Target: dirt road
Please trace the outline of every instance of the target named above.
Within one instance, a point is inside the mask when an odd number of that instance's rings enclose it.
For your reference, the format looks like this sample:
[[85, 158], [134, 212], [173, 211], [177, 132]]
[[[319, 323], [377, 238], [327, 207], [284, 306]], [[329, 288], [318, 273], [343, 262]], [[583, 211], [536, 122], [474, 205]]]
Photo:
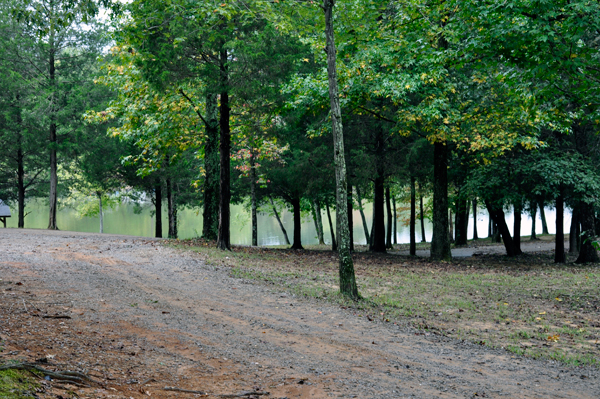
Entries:
[[[73, 318], [52, 324], [47, 333], [61, 333], [64, 341], [39, 335], [44, 342], [33, 343], [27, 332], [40, 318], [25, 319], [17, 326], [16, 303], [7, 314], [0, 314], [0, 338], [22, 355], [37, 358], [53, 354], [55, 360], [107, 378], [109, 388], [81, 391], [80, 396], [127, 398], [162, 398], [195, 397], [189, 393], [162, 390], [166, 386], [206, 392], [211, 397], [249, 391], [270, 392], [269, 398], [434, 398], [600, 398], [600, 374], [597, 369], [564, 367], [554, 362], [519, 358], [501, 350], [491, 350], [475, 344], [423, 333], [391, 323], [371, 321], [357, 312], [326, 303], [295, 297], [271, 285], [231, 278], [226, 268], [205, 264], [196, 254], [172, 249], [153, 239], [79, 233], [30, 230], [0, 229], [0, 284], [0, 299], [7, 301], [20, 293], [29, 295], [29, 308], [18, 311], [26, 318], [34, 308], [47, 314], [66, 312]], [[69, 347], [69, 342], [84, 338], [91, 351]]]

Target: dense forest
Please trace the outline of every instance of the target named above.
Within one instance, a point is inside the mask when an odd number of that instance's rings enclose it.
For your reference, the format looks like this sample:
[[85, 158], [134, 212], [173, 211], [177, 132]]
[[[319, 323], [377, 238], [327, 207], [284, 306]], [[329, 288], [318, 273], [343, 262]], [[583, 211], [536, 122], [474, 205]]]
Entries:
[[[577, 263], [598, 262], [595, 237], [600, 234], [600, 3], [586, 0], [563, 1], [519, 0], [498, 1], [262, 0], [248, 1], [134, 0], [130, 2], [83, 0], [0, 0], [0, 197], [15, 209], [19, 227], [26, 227], [28, 199], [46, 198], [49, 204], [48, 229], [60, 229], [56, 216], [59, 200], [72, 199], [85, 213], [98, 215], [124, 197], [149, 199], [159, 216], [164, 202], [168, 209], [168, 237], [177, 238], [177, 210], [186, 207], [200, 208], [203, 215], [202, 237], [224, 250], [230, 249], [230, 204], [246, 202], [252, 211], [252, 245], [257, 245], [257, 213], [261, 206], [277, 213], [282, 203], [294, 213], [291, 248], [301, 249], [301, 215], [312, 215], [322, 244], [324, 223], [332, 224], [331, 211], [337, 212], [331, 240], [339, 256], [341, 292], [357, 297], [351, 253], [353, 249], [352, 224], [362, 224], [371, 252], [385, 252], [394, 245], [396, 211], [402, 202], [410, 205], [410, 252], [414, 255], [417, 241], [424, 239], [423, 218], [433, 222], [432, 260], [449, 260], [451, 244], [466, 246], [468, 219], [485, 207], [491, 218], [489, 234], [503, 242], [508, 257], [521, 254], [521, 214], [535, 215], [549, 205], [557, 210], [555, 262], [565, 263], [563, 217], [565, 209], [571, 209], [570, 250], [578, 253]], [[369, 227], [361, 209], [367, 201], [373, 204], [373, 223]], [[515, 213], [512, 236], [505, 218], [507, 209]], [[352, 220], [352, 209], [360, 209], [363, 220]], [[162, 235], [161, 217], [156, 218], [156, 236]]]

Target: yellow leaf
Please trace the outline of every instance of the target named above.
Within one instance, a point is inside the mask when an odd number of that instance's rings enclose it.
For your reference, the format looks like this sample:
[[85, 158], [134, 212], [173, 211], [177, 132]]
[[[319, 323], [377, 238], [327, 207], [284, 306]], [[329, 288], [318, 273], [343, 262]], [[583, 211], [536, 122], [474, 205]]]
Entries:
[[541, 315], [545, 315], [547, 313], [545, 311], [543, 312], [538, 313]]

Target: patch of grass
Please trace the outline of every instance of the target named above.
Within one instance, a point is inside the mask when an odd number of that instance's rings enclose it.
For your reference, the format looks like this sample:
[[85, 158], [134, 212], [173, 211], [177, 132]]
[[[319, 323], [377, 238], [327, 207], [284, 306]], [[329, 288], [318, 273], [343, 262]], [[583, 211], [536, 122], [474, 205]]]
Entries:
[[0, 398], [7, 399], [20, 399], [37, 397], [35, 395], [36, 389], [39, 385], [37, 383], [28, 373], [17, 370], [0, 370]]
[[353, 314], [365, 316], [374, 321], [406, 324], [456, 338], [508, 349], [515, 353], [536, 358], [541, 357], [579, 365], [600, 364], [600, 268], [596, 265], [554, 265], [552, 253], [527, 255], [514, 258], [498, 255], [490, 255], [471, 258], [458, 258], [448, 262], [432, 262], [427, 259], [387, 254], [373, 254], [358, 250], [353, 254], [358, 287], [364, 300], [355, 303], [338, 294], [338, 272], [337, 255], [321, 245], [309, 250], [297, 251], [287, 249], [236, 247], [230, 252], [219, 251], [211, 244], [196, 239], [178, 242], [179, 247], [196, 251], [211, 265], [231, 268], [231, 275], [240, 278], [258, 280], [301, 295], [328, 300], [350, 309]]

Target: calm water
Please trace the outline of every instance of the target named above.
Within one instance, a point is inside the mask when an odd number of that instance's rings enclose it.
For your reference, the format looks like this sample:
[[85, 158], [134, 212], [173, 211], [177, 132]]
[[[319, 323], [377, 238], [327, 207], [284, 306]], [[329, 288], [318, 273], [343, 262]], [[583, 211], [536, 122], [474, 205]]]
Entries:
[[[115, 208], [105, 211], [104, 226], [104, 233], [153, 237], [155, 217], [150, 215], [151, 210], [148, 206], [139, 214], [134, 213], [132, 204], [122, 204]], [[251, 245], [251, 223], [250, 212], [240, 205], [236, 205], [232, 207], [231, 230], [231, 243], [241, 245]], [[58, 225], [61, 230], [88, 232], [99, 232], [99, 219], [90, 217], [80, 218], [75, 210], [68, 208], [61, 208], [58, 214]], [[284, 245], [283, 235], [275, 218], [265, 214], [258, 214], [258, 223], [259, 245]], [[179, 211], [179, 238], [197, 238], [202, 232], [202, 215], [201, 210], [184, 209]], [[48, 206], [41, 201], [31, 201], [25, 210], [30, 213], [25, 219], [25, 228], [46, 228], [48, 223]], [[302, 222], [302, 243], [308, 245], [318, 243], [315, 227], [311, 215], [304, 215]], [[365, 236], [359, 211], [354, 211], [354, 241], [358, 244], [366, 244]], [[477, 218], [478, 234], [480, 238], [487, 236], [488, 217], [487, 212], [481, 211]], [[291, 212], [283, 210], [280, 215], [291, 241], [293, 237], [293, 216]], [[409, 243], [409, 228], [397, 222], [397, 239], [399, 243]], [[546, 209], [546, 217], [550, 234], [555, 233], [555, 214], [553, 209]], [[523, 215], [521, 235], [529, 235], [531, 231], [531, 217]], [[326, 214], [323, 211], [325, 242], [331, 242]], [[163, 206], [163, 236], [167, 236], [168, 226], [166, 206]], [[365, 215], [370, 230], [372, 211], [371, 204], [366, 204]], [[7, 220], [7, 227], [17, 227], [16, 211], [12, 209], [13, 217]], [[565, 232], [569, 231], [571, 214], [566, 210], [564, 224]], [[431, 224], [426, 219], [426, 240], [431, 241]], [[469, 227], [469, 239], [473, 234], [473, 218], [470, 214]], [[541, 220], [538, 213], [536, 224], [536, 232], [541, 233]], [[507, 223], [512, 230], [513, 216], [511, 212], [507, 217]], [[421, 240], [419, 223], [417, 221], [417, 241]]]

